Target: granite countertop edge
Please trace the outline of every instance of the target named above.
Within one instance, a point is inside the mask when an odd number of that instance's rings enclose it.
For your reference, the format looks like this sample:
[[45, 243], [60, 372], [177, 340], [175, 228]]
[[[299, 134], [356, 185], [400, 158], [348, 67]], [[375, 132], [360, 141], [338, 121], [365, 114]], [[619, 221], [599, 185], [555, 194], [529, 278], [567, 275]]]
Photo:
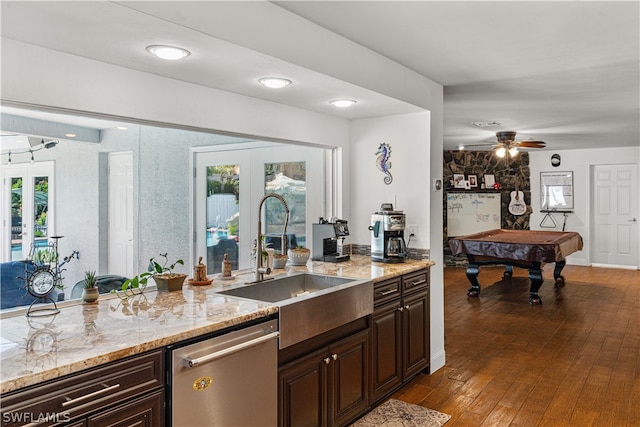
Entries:
[[[23, 315], [0, 319], [2, 367], [0, 381], [0, 395], [115, 361], [262, 318], [277, 314], [278, 306], [222, 296], [216, 293], [227, 287], [252, 280], [249, 273], [237, 275], [232, 281], [226, 282], [214, 279], [213, 285], [203, 286], [184, 285], [182, 292], [167, 293], [148, 291], [139, 299], [125, 303], [112, 296], [102, 298], [95, 304], [79, 304], [62, 308], [60, 314], [47, 318], [28, 318]], [[375, 262], [364, 256], [353, 256], [350, 261], [339, 263], [308, 262], [306, 266], [297, 267], [289, 266], [284, 270], [275, 270], [281, 274], [300, 271], [372, 280], [376, 282], [390, 279], [435, 265], [431, 260], [408, 260], [404, 263], [390, 264]]]

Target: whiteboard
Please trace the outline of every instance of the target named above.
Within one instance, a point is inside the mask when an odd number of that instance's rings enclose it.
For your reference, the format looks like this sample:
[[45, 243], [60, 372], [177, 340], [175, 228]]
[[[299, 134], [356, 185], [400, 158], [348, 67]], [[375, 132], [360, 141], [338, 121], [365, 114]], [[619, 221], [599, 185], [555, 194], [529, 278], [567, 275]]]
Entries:
[[447, 235], [450, 237], [463, 236], [489, 230], [497, 229], [501, 228], [501, 197], [500, 193], [460, 193], [447, 193]]

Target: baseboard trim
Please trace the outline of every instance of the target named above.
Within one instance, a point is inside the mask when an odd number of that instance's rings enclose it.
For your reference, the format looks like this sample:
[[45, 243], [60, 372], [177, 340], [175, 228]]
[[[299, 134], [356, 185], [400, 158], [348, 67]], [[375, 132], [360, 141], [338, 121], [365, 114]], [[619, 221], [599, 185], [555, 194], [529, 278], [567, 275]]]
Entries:
[[430, 363], [430, 373], [432, 373], [445, 366], [446, 358], [446, 353], [443, 349], [442, 351], [434, 355], [432, 355]]
[[592, 263], [591, 265], [592, 267], [609, 268], [621, 269], [630, 270], [638, 270], [638, 266], [632, 266], [620, 265], [610, 264]]

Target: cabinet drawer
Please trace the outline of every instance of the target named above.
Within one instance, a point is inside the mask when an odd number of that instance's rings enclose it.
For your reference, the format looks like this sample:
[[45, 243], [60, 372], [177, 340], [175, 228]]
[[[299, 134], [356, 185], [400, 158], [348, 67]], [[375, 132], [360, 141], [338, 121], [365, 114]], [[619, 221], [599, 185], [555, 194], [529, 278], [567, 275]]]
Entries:
[[400, 289], [401, 281], [399, 277], [387, 280], [374, 284], [374, 305], [378, 305], [396, 299], [400, 297]]
[[429, 278], [428, 269], [424, 269], [419, 271], [407, 274], [402, 277], [402, 284], [403, 294], [409, 293], [427, 288], [429, 284]]
[[[163, 351], [159, 350], [71, 375], [1, 397], [2, 420], [30, 417], [34, 419], [56, 413], [58, 419], [67, 421], [119, 403], [130, 398], [164, 386], [164, 362]], [[21, 421], [2, 425], [22, 425]]]

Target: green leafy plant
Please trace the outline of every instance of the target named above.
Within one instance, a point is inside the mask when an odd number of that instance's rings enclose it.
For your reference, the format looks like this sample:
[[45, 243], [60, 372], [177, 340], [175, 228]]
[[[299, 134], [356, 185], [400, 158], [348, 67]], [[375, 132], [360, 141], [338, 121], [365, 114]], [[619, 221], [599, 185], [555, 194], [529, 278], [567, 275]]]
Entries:
[[58, 253], [52, 249], [38, 249], [32, 256], [32, 261], [39, 263], [55, 263], [58, 259]]
[[168, 260], [167, 253], [158, 255], [164, 259], [161, 264], [154, 260], [152, 257], [149, 262], [149, 271], [152, 271], [154, 275], [157, 274], [162, 275], [174, 275], [173, 271], [177, 265], [184, 265], [184, 261], [181, 259], [179, 259], [174, 262], [170, 264]]
[[167, 253], [159, 254], [159, 256], [164, 259], [159, 262], [154, 258], [150, 258], [148, 266], [148, 270], [124, 281], [121, 287], [122, 291], [129, 291], [135, 289], [143, 291], [147, 284], [149, 279], [150, 278], [156, 275], [174, 276], [173, 270], [178, 265], [184, 265], [184, 260], [179, 259], [172, 263], [169, 263]]
[[85, 271], [85, 276], [83, 280], [83, 286], [85, 289], [89, 289], [97, 287], [97, 279], [96, 272], [94, 271]]

